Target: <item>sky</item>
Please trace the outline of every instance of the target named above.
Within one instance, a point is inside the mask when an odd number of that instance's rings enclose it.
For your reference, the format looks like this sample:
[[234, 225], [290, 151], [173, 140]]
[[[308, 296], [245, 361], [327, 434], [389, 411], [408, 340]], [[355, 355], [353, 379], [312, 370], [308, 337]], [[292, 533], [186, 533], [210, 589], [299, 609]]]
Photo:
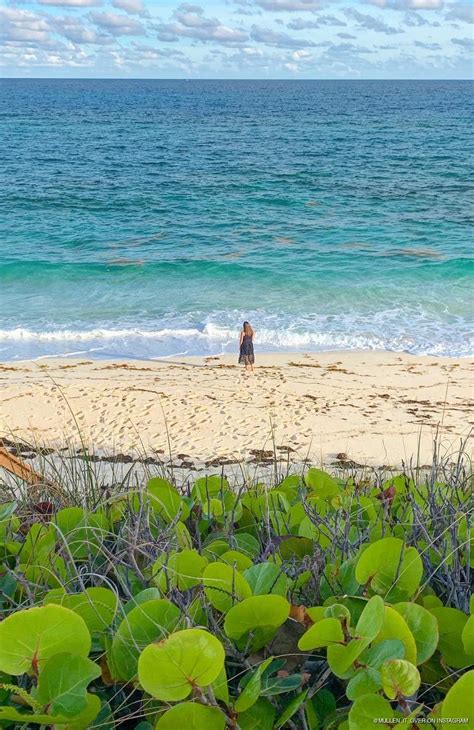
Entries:
[[283, 78], [308, 79], [365, 79], [369, 78], [459, 79], [472, 78], [474, 0], [207, 0], [197, 3], [160, 0], [7, 0], [0, 8], [0, 75], [6, 77], [222, 78], [261, 79]]

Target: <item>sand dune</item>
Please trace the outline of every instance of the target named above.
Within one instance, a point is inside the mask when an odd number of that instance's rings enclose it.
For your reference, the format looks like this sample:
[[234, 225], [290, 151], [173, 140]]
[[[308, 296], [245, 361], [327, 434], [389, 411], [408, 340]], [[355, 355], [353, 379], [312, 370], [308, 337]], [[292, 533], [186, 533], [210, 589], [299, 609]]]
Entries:
[[93, 361], [57, 359], [0, 364], [0, 435], [59, 448], [67, 441], [80, 448], [83, 443], [101, 451], [168, 453], [170, 445], [174, 458], [190, 464], [259, 458], [259, 450], [272, 450], [274, 444], [283, 458], [331, 463], [342, 453], [360, 463], [374, 465], [397, 465], [413, 456], [423, 463], [430, 459], [433, 438], [439, 430], [445, 452], [456, 451], [473, 424], [469, 399], [472, 394], [472, 362], [461, 360], [372, 352], [317, 354], [259, 355], [255, 375], [249, 375], [236, 365], [236, 356], [160, 361]]

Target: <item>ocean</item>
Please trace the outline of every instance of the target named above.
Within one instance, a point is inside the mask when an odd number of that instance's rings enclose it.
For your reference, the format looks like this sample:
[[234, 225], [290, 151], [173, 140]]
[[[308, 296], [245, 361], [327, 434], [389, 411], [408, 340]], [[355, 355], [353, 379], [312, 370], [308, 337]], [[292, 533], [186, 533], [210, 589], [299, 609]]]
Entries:
[[249, 319], [257, 331], [257, 351], [305, 351], [372, 349], [464, 357], [472, 352], [473, 295], [472, 152], [473, 84], [467, 81], [290, 81], [16, 80], [0, 80], [1, 175], [0, 180], [0, 361], [56, 355], [95, 358], [145, 358], [233, 352], [242, 319]]

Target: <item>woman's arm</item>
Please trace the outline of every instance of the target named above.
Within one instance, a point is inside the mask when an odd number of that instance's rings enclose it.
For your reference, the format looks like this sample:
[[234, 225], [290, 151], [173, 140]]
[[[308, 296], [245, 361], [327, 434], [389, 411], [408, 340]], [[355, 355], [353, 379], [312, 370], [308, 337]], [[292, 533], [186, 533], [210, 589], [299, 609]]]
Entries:
[[243, 341], [244, 333], [243, 329], [240, 333], [239, 346], [241, 346]]

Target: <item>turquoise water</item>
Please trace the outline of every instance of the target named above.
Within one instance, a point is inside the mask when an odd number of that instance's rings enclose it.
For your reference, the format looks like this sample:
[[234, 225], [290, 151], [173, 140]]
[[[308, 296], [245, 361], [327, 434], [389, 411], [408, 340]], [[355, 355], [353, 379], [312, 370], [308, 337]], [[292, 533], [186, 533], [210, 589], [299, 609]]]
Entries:
[[469, 161], [473, 99], [471, 82], [314, 82], [2, 80], [0, 119], [2, 174], [0, 181], [0, 360], [57, 354], [93, 357], [154, 357], [236, 351], [235, 338], [242, 319], [250, 319], [257, 331], [259, 350], [384, 349], [444, 355], [468, 355], [472, 345], [472, 169]]

